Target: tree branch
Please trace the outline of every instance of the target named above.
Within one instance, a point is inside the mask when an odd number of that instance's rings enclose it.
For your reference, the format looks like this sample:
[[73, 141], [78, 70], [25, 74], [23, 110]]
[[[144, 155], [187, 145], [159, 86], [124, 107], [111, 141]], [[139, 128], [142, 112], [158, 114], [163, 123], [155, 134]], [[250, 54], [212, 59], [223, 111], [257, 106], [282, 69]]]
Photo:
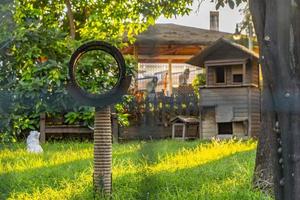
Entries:
[[249, 6], [251, 14], [252, 14], [252, 18], [255, 28], [256, 34], [258, 38], [259, 41], [262, 41], [264, 35], [265, 23], [265, 10], [266, 10], [265, 6], [265, 1], [263, 0], [250, 0], [249, 2]]
[[67, 13], [70, 29], [70, 35], [72, 39], [75, 39], [75, 35], [76, 31], [75, 27], [74, 18], [72, 10], [72, 8], [70, 0], [65, 0], [65, 2], [67, 9]]

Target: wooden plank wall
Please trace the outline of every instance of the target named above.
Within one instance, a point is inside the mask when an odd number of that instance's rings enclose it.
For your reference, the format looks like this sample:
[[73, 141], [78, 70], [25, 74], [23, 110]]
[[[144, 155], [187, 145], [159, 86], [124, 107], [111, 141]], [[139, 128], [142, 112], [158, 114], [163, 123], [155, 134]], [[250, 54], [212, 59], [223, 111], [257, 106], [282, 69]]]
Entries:
[[215, 76], [214, 78], [215, 74], [215, 67], [208, 67], [207, 70], [207, 81], [206, 85], [214, 85], [215, 83]]
[[250, 62], [247, 62], [246, 67], [246, 72], [245, 83], [248, 84], [253, 83], [253, 67], [252, 67]]
[[[201, 96], [200, 104], [203, 106], [232, 106], [233, 110], [233, 115], [237, 118], [248, 118], [251, 127], [250, 131], [250, 135], [254, 137], [259, 133], [260, 129], [260, 119], [261, 115], [260, 111], [260, 89], [256, 87], [240, 87], [236, 88], [232, 87], [227, 87], [225, 88], [203, 88], [200, 90]], [[214, 125], [210, 124], [216, 121], [211, 117], [207, 118], [212, 121], [207, 125], [205, 121], [202, 126], [202, 130], [204, 135], [207, 128], [206, 126], [212, 127]], [[211, 135], [211, 133], [208, 134]]]
[[[248, 92], [248, 87], [227, 87], [225, 88], [202, 88], [200, 91], [201, 96], [200, 103], [203, 106], [225, 106], [232, 107], [233, 111], [233, 117], [244, 118], [249, 118], [248, 97], [249, 93]], [[202, 133], [204, 138], [209, 138], [217, 135], [217, 125], [215, 117], [216, 116], [215, 112], [215, 108], [212, 109], [214, 110], [210, 109], [204, 113], [209, 112], [209, 114], [204, 114], [202, 124]], [[237, 136], [241, 136], [242, 127], [234, 123], [233, 131]], [[248, 131], [244, 128], [244, 134]]]
[[259, 85], [259, 77], [260, 79], [259, 74], [259, 65], [257, 60], [253, 60], [252, 69], [252, 79], [251, 83], [258, 85]]
[[241, 138], [245, 136], [245, 134], [247, 131], [245, 126], [243, 122], [233, 122], [233, 135]]
[[202, 120], [202, 131], [201, 129], [203, 139], [209, 139], [217, 135], [217, 127], [215, 113], [215, 107], [208, 107], [203, 109]]
[[[201, 98], [199, 103], [203, 106], [231, 106], [233, 110], [233, 117], [244, 117], [244, 118], [248, 117], [248, 92], [247, 87], [240, 87], [236, 88], [232, 87], [231, 88], [227, 87], [228, 88], [204, 88], [200, 90]], [[204, 115], [202, 123], [202, 130], [203, 138], [209, 138], [217, 135], [217, 125], [215, 117], [215, 113], [214, 108], [209, 110], [209, 114]], [[241, 131], [241, 128], [238, 126], [234, 126], [234, 133]], [[240, 136], [240, 132], [239, 134], [238, 136]]]
[[257, 137], [260, 131], [261, 119], [261, 93], [259, 88], [252, 87], [251, 90], [251, 97], [250, 101], [251, 111], [250, 117], [251, 115], [251, 136], [256, 137]]
[[201, 96], [200, 103], [201, 105], [206, 106], [223, 105], [235, 107], [236, 110], [237, 108], [237, 113], [240, 112], [242, 113], [238, 114], [245, 117], [249, 116], [244, 114], [248, 114], [248, 107], [247, 103], [248, 97], [248, 92], [247, 87], [227, 87], [225, 88], [201, 88], [200, 91]]

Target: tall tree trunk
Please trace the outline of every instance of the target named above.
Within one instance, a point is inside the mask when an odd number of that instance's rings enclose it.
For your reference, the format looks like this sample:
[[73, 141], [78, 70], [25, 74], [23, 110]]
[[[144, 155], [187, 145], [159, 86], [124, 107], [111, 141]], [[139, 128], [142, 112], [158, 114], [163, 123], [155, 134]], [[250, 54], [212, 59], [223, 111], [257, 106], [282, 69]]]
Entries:
[[[260, 59], [262, 67], [263, 79], [262, 102], [261, 117], [262, 121], [261, 126], [261, 130], [259, 136], [259, 140], [257, 149], [256, 162], [254, 174], [254, 186], [274, 194], [275, 179], [276, 169], [272, 166], [277, 165], [277, 151], [276, 136], [273, 131], [275, 123], [275, 117], [276, 115], [274, 107], [272, 91], [271, 85], [271, 80], [269, 76], [270, 73], [267, 64], [266, 59]], [[264, 49], [263, 43], [264, 39], [266, 10], [265, 0], [252, 0], [249, 4], [250, 10], [252, 15], [257, 37], [260, 45], [260, 53], [261, 57], [265, 58], [263, 49]]]
[[75, 39], [75, 33], [76, 35], [75, 30], [76, 32], [74, 18], [72, 10], [72, 6], [71, 5], [70, 0], [65, 0], [65, 2], [67, 9], [67, 13], [70, 29], [70, 35], [72, 39]]
[[273, 166], [277, 166], [277, 134], [274, 134], [273, 127], [275, 127], [275, 113], [273, 112], [273, 108], [272, 97], [270, 89], [264, 84], [262, 99], [262, 117], [263, 121], [261, 127], [261, 131], [260, 131], [256, 157], [256, 164], [254, 174], [254, 186], [267, 192], [273, 194], [274, 190], [273, 191], [274, 186], [275, 176], [274, 178], [275, 172]]
[[[300, 54], [300, 17], [300, 0], [250, 0], [250, 7], [260, 47], [260, 53], [265, 87], [269, 88], [271, 100], [265, 99], [272, 104], [271, 109], [263, 114], [263, 122], [267, 122], [266, 128], [269, 135], [265, 138], [261, 135], [257, 153], [261, 158], [257, 157], [256, 169], [259, 175], [259, 169], [264, 166], [263, 171], [273, 170], [274, 182], [276, 199], [280, 199], [293, 200], [300, 199], [300, 117], [300, 66], [299, 62]], [[277, 136], [279, 140], [274, 140], [274, 136], [270, 136], [273, 129], [279, 133]], [[272, 148], [271, 159], [266, 159], [268, 155], [268, 147]], [[277, 117], [280, 128], [274, 127], [275, 117]], [[280, 141], [282, 141], [282, 148], [278, 148], [278, 154], [274, 153], [274, 149], [280, 146]], [[272, 166], [272, 158], [273, 160], [273, 169], [268, 168]], [[268, 164], [264, 163], [267, 160]], [[267, 142], [268, 144], [262, 145]], [[279, 158], [276, 158], [277, 154]], [[265, 176], [270, 178], [271, 176]]]

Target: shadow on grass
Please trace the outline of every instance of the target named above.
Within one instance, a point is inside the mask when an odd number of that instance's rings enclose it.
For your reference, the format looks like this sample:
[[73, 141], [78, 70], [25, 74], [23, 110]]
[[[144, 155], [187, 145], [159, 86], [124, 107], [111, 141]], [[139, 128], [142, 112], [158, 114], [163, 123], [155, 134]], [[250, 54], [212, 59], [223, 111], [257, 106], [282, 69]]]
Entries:
[[57, 165], [37, 168], [24, 170], [25, 171], [17, 171], [0, 174], [0, 199], [6, 199], [10, 196], [11, 192], [18, 193], [31, 193], [37, 188], [41, 190], [44, 188], [49, 188], [59, 189], [63, 187], [63, 182], [73, 181], [77, 179], [79, 175], [79, 173], [84, 171], [92, 165], [92, 159], [81, 159], [83, 160], [78, 160]]
[[[136, 199], [141, 199], [141, 197], [143, 197], [143, 199], [149, 199], [150, 194], [154, 193], [156, 188], [154, 187], [146, 187], [146, 185], [156, 183], [154, 184], [158, 184], [160, 182], [159, 177], [155, 176], [147, 176], [147, 172], [143, 172], [144, 176], [141, 181], [140, 184], [139, 191], [136, 195]], [[144, 144], [143, 143], [142, 147], [139, 152], [142, 159], [144, 163], [145, 164], [149, 165], [154, 164], [158, 161], [157, 146], [158, 143], [149, 142]], [[163, 146], [159, 146], [159, 149], [163, 148], [161, 147]]]
[[[146, 170], [136, 174], [123, 176], [115, 179], [114, 184], [115, 191], [114, 195], [115, 199], [143, 199], [147, 200], [154, 199], [191, 199], [210, 200], [214, 199], [218, 200], [245, 199], [249, 200], [254, 199], [270, 199], [259, 192], [252, 189], [251, 183], [252, 177], [252, 173], [254, 165], [255, 151], [244, 151], [227, 156], [196, 167], [181, 169], [173, 172], [167, 171], [161, 171], [157, 173], [148, 173]], [[155, 155], [150, 153], [154, 151], [148, 148], [152, 146], [145, 146], [140, 152], [144, 154], [146, 152], [148, 156], [148, 161], [150, 164], [156, 162]]]

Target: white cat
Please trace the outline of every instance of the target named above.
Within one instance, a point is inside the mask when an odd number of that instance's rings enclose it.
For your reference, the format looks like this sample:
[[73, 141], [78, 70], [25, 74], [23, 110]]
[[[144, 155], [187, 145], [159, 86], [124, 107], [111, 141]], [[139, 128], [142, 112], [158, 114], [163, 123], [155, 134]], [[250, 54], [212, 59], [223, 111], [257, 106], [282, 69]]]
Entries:
[[43, 152], [43, 150], [39, 143], [39, 140], [40, 132], [36, 131], [30, 131], [30, 133], [28, 137], [27, 138], [27, 151], [30, 152], [35, 153], [39, 153]]

